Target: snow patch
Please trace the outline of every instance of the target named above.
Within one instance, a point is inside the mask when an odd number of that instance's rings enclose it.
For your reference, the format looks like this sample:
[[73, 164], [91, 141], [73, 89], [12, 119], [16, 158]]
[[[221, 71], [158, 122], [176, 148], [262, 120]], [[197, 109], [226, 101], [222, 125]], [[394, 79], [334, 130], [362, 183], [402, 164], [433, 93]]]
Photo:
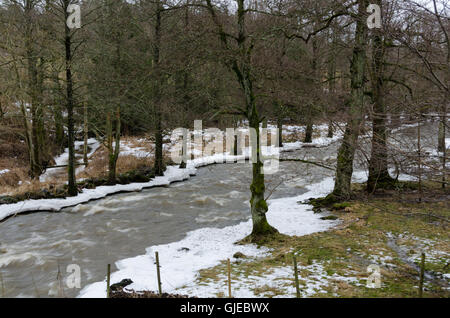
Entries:
[[[61, 199], [50, 199], [28, 200], [12, 204], [8, 204], [0, 205], [0, 221], [11, 216], [26, 212], [37, 211], [52, 211], [57, 212], [64, 208], [73, 206], [93, 200], [99, 199], [115, 193], [124, 192], [133, 192], [140, 191], [146, 188], [169, 185], [174, 182], [187, 180], [192, 176], [196, 174], [197, 168], [213, 164], [249, 160], [252, 151], [248, 148], [244, 150], [242, 155], [234, 156], [227, 153], [221, 153], [210, 156], [197, 158], [193, 160], [188, 160], [187, 169], [179, 169], [178, 166], [169, 166], [166, 171], [164, 176], [155, 178], [149, 182], [145, 183], [135, 183], [124, 185], [104, 186], [100, 186], [94, 189], [85, 189], [78, 196]], [[262, 150], [264, 155], [273, 155], [277, 153], [301, 149], [305, 143], [298, 142], [293, 143], [287, 143], [281, 148], [277, 148], [273, 146], [263, 147]], [[336, 136], [333, 138], [318, 138], [313, 145], [322, 146], [326, 146], [341, 138]], [[66, 151], [55, 159], [57, 165], [62, 165], [66, 163], [68, 159], [68, 148]], [[92, 155], [101, 144], [93, 138], [88, 140], [91, 151], [88, 156]], [[58, 169], [51, 169], [41, 176], [39, 180], [44, 181], [52, 175], [58, 173]], [[84, 145], [83, 141], [77, 141], [74, 148], [79, 149]], [[147, 155], [149, 154], [143, 151], [142, 155]], [[84, 167], [78, 167], [77, 174], [79, 169], [84, 169]], [[131, 151], [135, 154], [137, 152]]]
[[[115, 283], [127, 278], [133, 279], [134, 283], [128, 287], [135, 290], [157, 290], [157, 283], [155, 265], [154, 252], [158, 251], [160, 256], [162, 280], [165, 292], [174, 292], [179, 293], [178, 289], [194, 283], [198, 275], [199, 270], [216, 266], [224, 259], [231, 258], [236, 252], [240, 252], [249, 257], [265, 257], [270, 250], [266, 248], [259, 248], [255, 245], [235, 245], [234, 243], [242, 239], [252, 232], [252, 221], [248, 220], [237, 225], [225, 227], [221, 229], [215, 228], [204, 228], [189, 232], [183, 240], [168, 244], [150, 247], [146, 249], [146, 254], [116, 262], [117, 271], [111, 275], [111, 284]], [[268, 222], [278, 229], [283, 234], [300, 236], [327, 230], [337, 225], [340, 221], [321, 220], [322, 214], [314, 214], [311, 206], [298, 204], [297, 202], [316, 196], [321, 196], [330, 192], [334, 184], [332, 178], [328, 178], [321, 182], [307, 187], [310, 191], [295, 197], [269, 200], [269, 210], [267, 214]], [[106, 279], [104, 281], [95, 283], [88, 286], [80, 292], [80, 297], [97, 298], [106, 297], [105, 287]], [[212, 297], [207, 291], [203, 291], [202, 286], [197, 285], [193, 295], [198, 295]]]

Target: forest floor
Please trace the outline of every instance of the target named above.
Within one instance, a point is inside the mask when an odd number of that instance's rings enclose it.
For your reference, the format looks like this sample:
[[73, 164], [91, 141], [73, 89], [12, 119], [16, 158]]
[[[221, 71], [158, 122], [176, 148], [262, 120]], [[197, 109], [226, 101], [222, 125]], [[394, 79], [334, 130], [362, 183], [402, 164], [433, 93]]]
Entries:
[[[333, 207], [332, 214], [340, 221], [340, 225], [330, 230], [300, 237], [280, 235], [264, 245], [272, 251], [265, 257], [250, 257], [243, 255], [236, 255], [232, 260], [232, 295], [236, 297], [248, 296], [261, 297], [295, 297], [296, 294], [292, 256], [296, 255], [298, 265], [300, 292], [301, 297], [417, 297], [419, 286], [419, 265], [422, 251], [425, 255], [425, 270], [424, 297], [450, 297], [450, 233], [448, 229], [448, 221], [450, 217], [449, 191], [434, 189], [424, 190], [424, 203], [417, 203], [418, 194], [416, 190], [387, 191], [368, 197], [362, 189], [362, 185], [358, 184], [354, 186], [359, 198]], [[195, 285], [220, 297], [228, 296], [227, 287], [227, 264], [224, 260], [220, 265], [200, 271]], [[368, 285], [368, 278], [379, 268], [381, 284], [378, 289]], [[180, 292], [184, 294], [190, 290], [181, 288]]]

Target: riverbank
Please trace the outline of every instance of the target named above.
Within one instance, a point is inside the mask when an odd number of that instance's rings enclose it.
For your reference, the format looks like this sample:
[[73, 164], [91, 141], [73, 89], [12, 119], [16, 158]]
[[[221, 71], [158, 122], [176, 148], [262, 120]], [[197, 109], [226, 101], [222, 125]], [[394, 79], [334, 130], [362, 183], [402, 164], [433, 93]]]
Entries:
[[[74, 197], [65, 197], [63, 192], [59, 194], [63, 197], [58, 198], [44, 199], [30, 199], [8, 204], [4, 204], [0, 205], [0, 222], [10, 217], [23, 213], [40, 212], [44, 211], [57, 212], [61, 211], [63, 208], [75, 206], [82, 203], [86, 203], [93, 200], [97, 200], [113, 194], [128, 192], [138, 192], [150, 188], [170, 185], [174, 182], [178, 182], [186, 180], [195, 175], [198, 168], [203, 167], [208, 165], [247, 160], [249, 159], [251, 154], [249, 148], [245, 148], [242, 155], [236, 156], [225, 153], [189, 160], [186, 169], [181, 169], [177, 166], [168, 166], [164, 176], [160, 177], [156, 177], [147, 182], [98, 186], [92, 189], [87, 188], [83, 188], [81, 193]], [[294, 142], [286, 143], [281, 148], [267, 147], [266, 154], [274, 154], [282, 152], [288, 152], [300, 149], [306, 145], [308, 147], [325, 147], [339, 140], [341, 135], [339, 132], [332, 138], [328, 138], [323, 136], [326, 132], [326, 126], [319, 126], [317, 129], [319, 136], [311, 143]]]
[[[418, 264], [422, 252], [426, 253], [424, 297], [450, 297], [450, 274], [449, 263], [450, 251], [448, 226], [450, 207], [446, 199], [449, 191], [436, 189], [431, 183], [425, 187], [433, 187], [427, 200], [427, 190], [422, 204], [416, 204], [417, 192], [414, 188], [414, 182], [408, 181], [409, 187], [380, 193], [368, 198], [361, 183], [353, 185], [356, 195], [355, 200], [331, 207], [331, 212], [314, 213], [311, 205], [301, 203], [310, 198], [326, 195], [332, 188], [332, 178], [326, 178], [321, 182], [308, 187], [309, 191], [297, 197], [269, 200], [268, 222], [280, 230], [281, 235], [263, 246], [235, 244], [251, 232], [251, 221], [222, 229], [206, 228], [189, 233], [185, 239], [175, 243], [149, 247], [146, 254], [116, 262], [118, 270], [111, 275], [111, 282], [115, 283], [130, 277], [134, 283], [126, 288], [136, 291], [157, 291], [154, 252], [159, 251], [162, 266], [161, 273], [164, 292], [186, 295], [193, 297], [227, 297], [227, 257], [232, 261], [232, 297], [296, 297], [292, 257], [295, 253], [298, 262], [301, 297], [417, 297], [419, 280]], [[88, 286], [81, 291], [80, 297], [105, 297], [106, 280]], [[371, 274], [369, 268], [379, 270], [382, 279], [379, 288], [367, 288], [367, 280]], [[353, 182], [363, 182], [366, 177], [364, 172], [356, 172]]]
[[[419, 267], [422, 252], [426, 254], [425, 269], [424, 297], [450, 297], [450, 234], [448, 230], [448, 224], [450, 217], [450, 206], [447, 199], [450, 192], [433, 188], [432, 193], [442, 192], [440, 199], [435, 196], [420, 204], [416, 204], [417, 191], [413, 190], [392, 191], [369, 197], [360, 189], [362, 185], [354, 185], [359, 198], [335, 207], [332, 213], [339, 225], [329, 230], [302, 236], [283, 236], [276, 240], [268, 242], [264, 248], [270, 249], [266, 256], [258, 257], [243, 254], [238, 258], [232, 258], [232, 297], [295, 297], [296, 293], [292, 257], [295, 253], [297, 257], [301, 297], [418, 297]], [[227, 266], [224, 258], [217, 266], [201, 269], [195, 281], [179, 289], [175, 289], [177, 293], [187, 294], [202, 297], [227, 297]], [[380, 287], [368, 288], [368, 278], [379, 269], [380, 277]], [[319, 214], [326, 220], [327, 215]]]
[[[195, 284], [197, 278], [200, 271], [219, 265], [222, 261], [240, 254], [256, 259], [267, 256], [273, 252], [271, 248], [249, 244], [235, 244], [250, 234], [253, 221], [249, 220], [236, 225], [219, 228], [202, 228], [189, 232], [184, 239], [172, 243], [148, 247], [146, 250], [146, 254], [118, 261], [114, 265], [119, 269], [111, 274], [111, 284], [117, 283], [125, 279], [131, 279], [134, 283], [128, 287], [135, 290], [157, 290], [157, 283], [155, 267], [155, 252], [158, 251], [161, 264], [161, 275], [164, 287], [164, 292], [187, 295], [197, 297], [216, 297], [202, 287]], [[268, 222], [285, 235], [300, 236], [327, 230], [339, 224], [338, 221], [321, 219], [324, 215], [315, 214], [312, 210], [312, 206], [296, 204], [298, 201], [302, 201], [314, 196], [322, 196], [328, 194], [333, 185], [333, 177], [327, 177], [321, 182], [306, 186], [308, 191], [301, 195], [285, 198], [272, 199], [268, 201], [269, 210], [267, 214]], [[80, 293], [80, 297], [95, 298], [106, 297], [105, 287], [106, 279], [103, 281], [86, 286]], [[190, 284], [194, 284], [193, 289], [186, 289]], [[361, 174], [356, 174], [357, 179]]]

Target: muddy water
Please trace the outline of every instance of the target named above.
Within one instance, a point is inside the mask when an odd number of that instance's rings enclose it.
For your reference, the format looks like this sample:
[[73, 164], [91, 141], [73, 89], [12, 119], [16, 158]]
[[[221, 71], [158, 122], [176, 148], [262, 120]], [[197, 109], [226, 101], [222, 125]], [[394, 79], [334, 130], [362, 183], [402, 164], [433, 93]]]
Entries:
[[[119, 194], [64, 210], [59, 213], [48, 213], [44, 212], [19, 216], [0, 223], [0, 271], [6, 297], [52, 297], [61, 295], [61, 289], [65, 296], [72, 297], [76, 296], [80, 290], [66, 288], [65, 280], [69, 275], [66, 271], [68, 264], [78, 264], [81, 269], [81, 287], [103, 279], [106, 271], [106, 264], [145, 253], [145, 248], [153, 245], [173, 242], [182, 239], [187, 232], [203, 227], [223, 227], [239, 223], [249, 218], [249, 192], [251, 164], [224, 164], [211, 166], [199, 169], [196, 176], [187, 181], [174, 184], [168, 187], [148, 189], [138, 193]], [[331, 174], [323, 169], [292, 162], [282, 162], [278, 174], [267, 177], [267, 186], [268, 192], [275, 188], [271, 198], [296, 196], [305, 192], [305, 185], [317, 182]], [[287, 154], [284, 156], [326, 158], [335, 154], [336, 144], [326, 149], [307, 149]], [[59, 287], [58, 267], [61, 273], [63, 290]], [[0, 297], [2, 292], [2, 286], [0, 281]]]
[[[106, 264], [110, 263], [114, 272], [114, 262], [118, 260], [144, 254], [146, 247], [178, 241], [189, 231], [204, 227], [223, 227], [239, 223], [249, 218], [249, 189], [251, 170], [250, 164], [225, 164], [211, 166], [199, 169], [197, 175], [188, 181], [174, 184], [168, 187], [148, 189], [138, 193], [119, 194], [75, 207], [65, 209], [59, 213], [38, 213], [18, 216], [0, 223], [0, 296], [11, 297], [52, 297], [60, 295], [61, 291], [68, 297], [76, 297], [80, 289], [69, 289], [62, 283], [63, 289], [58, 288], [58, 267], [61, 273], [62, 281], [68, 276], [66, 269], [69, 264], [78, 264], [81, 269], [81, 287], [104, 279], [106, 271]], [[277, 187], [270, 198], [276, 198], [296, 196], [305, 192], [305, 186], [320, 181], [324, 178], [333, 175], [333, 171], [294, 162], [282, 162], [278, 174], [267, 177], [267, 194]], [[329, 147], [317, 149], [304, 149], [290, 153], [284, 153], [283, 157], [321, 160], [333, 165], [338, 144], [334, 144]], [[414, 127], [404, 132], [413, 135]]]

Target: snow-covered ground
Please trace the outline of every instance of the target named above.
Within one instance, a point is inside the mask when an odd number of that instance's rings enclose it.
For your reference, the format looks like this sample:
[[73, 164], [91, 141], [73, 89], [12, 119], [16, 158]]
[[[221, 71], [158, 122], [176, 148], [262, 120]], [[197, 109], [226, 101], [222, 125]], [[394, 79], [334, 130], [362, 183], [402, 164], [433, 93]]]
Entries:
[[[216, 286], [199, 286], [194, 283], [199, 270], [215, 266], [227, 258], [232, 258], [235, 253], [240, 252], [247, 256], [254, 257], [262, 257], [268, 254], [268, 248], [259, 248], [255, 245], [237, 245], [233, 243], [242, 239], [250, 233], [252, 228], [252, 221], [248, 220], [237, 225], [223, 228], [203, 228], [190, 232], [183, 240], [168, 244], [150, 247], [146, 249], [146, 254], [116, 262], [117, 272], [112, 273], [111, 283], [115, 283], [130, 277], [135, 283], [128, 287], [137, 290], [157, 290], [157, 281], [155, 267], [154, 251], [158, 251], [161, 265], [161, 274], [165, 292], [188, 293], [194, 296], [214, 297]], [[325, 221], [320, 219], [323, 215], [315, 214], [310, 206], [298, 204], [297, 202], [313, 197], [322, 196], [330, 192], [334, 183], [332, 178], [328, 178], [321, 182], [307, 187], [309, 191], [302, 195], [294, 197], [269, 200], [268, 222], [278, 229], [283, 234], [300, 236], [326, 230], [338, 224], [338, 221]], [[106, 280], [86, 286], [80, 293], [80, 297], [106, 297], [105, 288]], [[244, 295], [249, 297], [255, 295]]]
[[[57, 175], [64, 174], [67, 168], [58, 168], [48, 169], [45, 173], [40, 176], [40, 181], [45, 182], [50, 180]], [[60, 155], [55, 158], [55, 166], [67, 165], [69, 157], [69, 151], [67, 147], [64, 152]], [[95, 138], [90, 138], [87, 143], [90, 150], [87, 155], [89, 159], [101, 145]], [[80, 151], [84, 145], [84, 141], [75, 141], [75, 152]], [[80, 166], [76, 169], [76, 173], [80, 172], [86, 167]]]
[[[239, 245], [233, 244], [251, 233], [252, 221], [248, 220], [237, 225], [221, 228], [204, 228], [189, 232], [183, 240], [168, 244], [153, 246], [146, 249], [146, 254], [115, 262], [118, 270], [111, 274], [111, 285], [129, 277], [134, 283], [126, 288], [137, 290], [158, 290], [155, 266], [155, 252], [159, 253], [162, 281], [165, 292], [184, 294], [200, 297], [215, 297], [219, 292], [224, 290], [221, 283], [198, 284], [196, 280], [199, 270], [216, 266], [228, 258], [232, 259], [235, 253], [240, 252], [249, 257], [264, 257], [271, 251], [266, 248], [259, 248], [255, 245]], [[333, 178], [329, 177], [318, 183], [307, 186], [308, 191], [299, 196], [269, 200], [268, 222], [284, 234], [294, 236], [301, 236], [327, 230], [339, 224], [340, 221], [322, 220], [323, 214], [315, 214], [309, 205], [298, 204], [299, 201], [304, 201], [312, 197], [321, 197], [331, 192], [334, 185]], [[238, 293], [235, 297], [259, 297], [252, 291], [255, 285], [271, 282], [277, 284], [278, 288], [285, 288], [287, 293], [283, 296], [293, 295], [292, 285], [284, 284], [293, 277], [291, 268], [285, 267], [274, 270], [265, 277], [250, 276], [251, 283], [247, 284], [242, 281], [238, 282]], [[80, 293], [80, 297], [93, 298], [101, 298], [106, 297], [106, 279], [101, 282], [94, 283], [84, 288]], [[353, 180], [358, 183], [367, 179], [366, 172], [355, 172]], [[315, 283], [311, 282], [307, 296], [316, 291]], [[324, 270], [319, 264], [314, 264], [309, 270]], [[334, 279], [346, 281], [353, 278], [339, 277], [335, 275]], [[309, 279], [313, 279], [321, 273], [315, 272]], [[318, 282], [326, 283], [324, 279]]]
[[[296, 291], [294, 281], [294, 270], [292, 266], [282, 266], [278, 267], [271, 267], [261, 276], [253, 275], [233, 281], [232, 295], [236, 298], [247, 298], [270, 297], [292, 298], [296, 297]], [[299, 278], [303, 283], [301, 289], [301, 295], [303, 298], [310, 297], [319, 293], [326, 293], [325, 287], [329, 286], [331, 281], [338, 281], [360, 285], [362, 284], [356, 276], [342, 276], [336, 273], [329, 275], [325, 270], [323, 264], [313, 261], [313, 264], [303, 266], [298, 264]], [[225, 274], [219, 275], [219, 279], [222, 283], [211, 282], [203, 283], [200, 289], [195, 283], [177, 290], [178, 293], [190, 295], [203, 298], [213, 297], [224, 292], [227, 288], [226, 284], [227, 278]], [[308, 275], [302, 275], [301, 272], [308, 272]], [[349, 270], [349, 275], [354, 274]]]

